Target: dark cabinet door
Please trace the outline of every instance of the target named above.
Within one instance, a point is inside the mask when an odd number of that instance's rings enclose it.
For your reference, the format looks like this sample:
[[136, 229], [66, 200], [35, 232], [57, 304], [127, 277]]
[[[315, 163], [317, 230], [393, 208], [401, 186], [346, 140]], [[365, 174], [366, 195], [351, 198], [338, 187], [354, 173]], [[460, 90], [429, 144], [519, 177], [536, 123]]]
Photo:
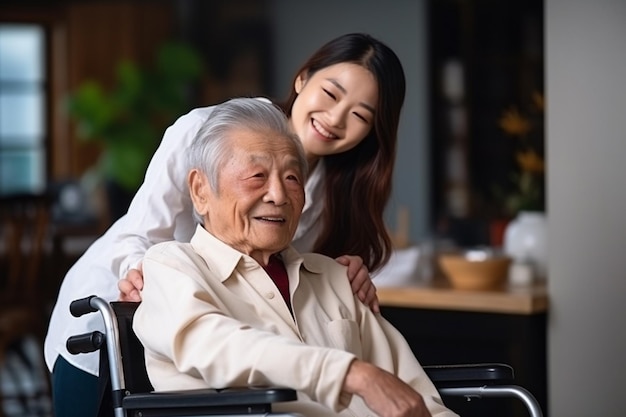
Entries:
[[[527, 389], [537, 398], [545, 415], [547, 411], [546, 340], [546, 314], [519, 315], [388, 307], [382, 307], [382, 314], [404, 335], [420, 363], [426, 365], [454, 364], [496, 362], [512, 365], [515, 373], [515, 383]], [[469, 403], [462, 398], [444, 398], [444, 402], [451, 408], [465, 417], [474, 416], [527, 416], [528, 412], [519, 400], [510, 398], [476, 400]]]

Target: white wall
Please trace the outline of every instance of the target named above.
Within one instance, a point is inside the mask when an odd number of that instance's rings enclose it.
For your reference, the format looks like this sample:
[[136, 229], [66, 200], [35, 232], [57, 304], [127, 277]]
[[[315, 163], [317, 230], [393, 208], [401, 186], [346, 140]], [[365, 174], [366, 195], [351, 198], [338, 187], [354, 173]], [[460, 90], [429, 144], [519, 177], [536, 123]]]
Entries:
[[623, 398], [623, 382], [626, 375], [626, 100], [626, 0], [546, 0], [547, 118], [549, 237], [549, 291], [551, 302], [549, 321], [549, 416], [626, 416]]
[[313, 1], [271, 0], [269, 14], [273, 21], [276, 61], [274, 84], [277, 88], [276, 95], [281, 98], [287, 94], [286, 83], [309, 55], [324, 43], [339, 35], [350, 32], [366, 32], [386, 43], [396, 52], [403, 64], [407, 81], [407, 92], [399, 132], [399, 143], [392, 198], [387, 211], [387, 217], [390, 228], [395, 228], [395, 216], [399, 204], [408, 207], [411, 214], [410, 223], [410, 235], [415, 242], [428, 234], [429, 162], [427, 90], [425, 7], [425, 0], [396, 0], [389, 2], [374, 0], [319, 0]]

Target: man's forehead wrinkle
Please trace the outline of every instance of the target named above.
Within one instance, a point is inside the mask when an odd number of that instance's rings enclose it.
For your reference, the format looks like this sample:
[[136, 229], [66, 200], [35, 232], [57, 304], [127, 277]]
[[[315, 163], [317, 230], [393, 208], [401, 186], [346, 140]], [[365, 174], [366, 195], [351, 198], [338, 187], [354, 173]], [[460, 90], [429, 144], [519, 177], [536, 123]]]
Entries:
[[[264, 162], [273, 160], [273, 154], [269, 152], [265, 153], [254, 153], [248, 155], [248, 161], [253, 162]], [[299, 166], [299, 162], [298, 158], [291, 154], [286, 155], [286, 159], [289, 166]]]
[[271, 159], [271, 156], [267, 153], [249, 153], [247, 156], [247, 160], [250, 162], [254, 163], [256, 162], [267, 161]]

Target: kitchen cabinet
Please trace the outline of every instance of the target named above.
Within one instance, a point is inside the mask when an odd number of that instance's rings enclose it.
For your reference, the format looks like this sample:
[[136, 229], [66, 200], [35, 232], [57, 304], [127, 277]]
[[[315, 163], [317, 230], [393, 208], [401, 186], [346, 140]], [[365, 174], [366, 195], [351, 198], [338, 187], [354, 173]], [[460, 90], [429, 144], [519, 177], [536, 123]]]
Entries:
[[[547, 409], [546, 338], [546, 326], [549, 302], [545, 283], [527, 287], [516, 287], [506, 286], [492, 291], [464, 291], [453, 289], [445, 279], [439, 278], [430, 283], [416, 284], [411, 286], [379, 288], [378, 293], [383, 315], [404, 335], [421, 364], [441, 364], [495, 362], [507, 363], [514, 367], [517, 384], [525, 387], [537, 398], [545, 414]], [[528, 413], [518, 400], [503, 398], [473, 401], [467, 404], [464, 399], [445, 399], [449, 405], [466, 417], [471, 416], [487, 415], [495, 410], [502, 415], [524, 416]]]

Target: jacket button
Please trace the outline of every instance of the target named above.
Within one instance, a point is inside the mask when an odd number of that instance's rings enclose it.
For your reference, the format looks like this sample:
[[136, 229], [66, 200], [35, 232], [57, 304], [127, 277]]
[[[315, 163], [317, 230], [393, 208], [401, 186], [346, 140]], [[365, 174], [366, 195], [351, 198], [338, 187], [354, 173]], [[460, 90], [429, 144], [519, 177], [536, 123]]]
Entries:
[[265, 294], [266, 298], [271, 299], [273, 299], [275, 296], [274, 292], [268, 292]]

